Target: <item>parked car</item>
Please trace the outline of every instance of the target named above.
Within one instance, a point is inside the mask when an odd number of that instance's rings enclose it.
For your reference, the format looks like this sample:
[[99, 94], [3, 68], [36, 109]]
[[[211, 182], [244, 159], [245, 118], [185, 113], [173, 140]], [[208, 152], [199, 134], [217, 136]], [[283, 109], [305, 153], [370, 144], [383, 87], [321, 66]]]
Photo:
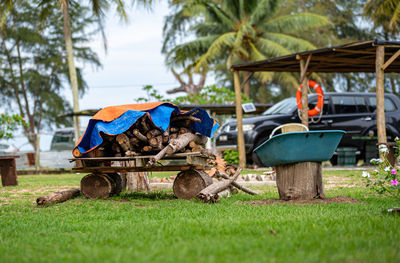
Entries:
[[58, 151], [71, 150], [71, 152], [75, 145], [74, 138], [74, 128], [65, 128], [61, 129], [57, 129], [54, 134], [51, 143], [50, 147], [50, 151]]
[[[377, 130], [376, 125], [376, 93], [343, 93], [327, 92], [324, 95], [323, 115], [319, 117], [310, 118], [309, 127], [310, 130], [344, 130], [346, 133], [338, 147], [354, 147], [358, 149], [357, 159], [362, 159], [367, 162], [376, 156]], [[253, 151], [256, 147], [269, 138], [271, 131], [278, 126], [286, 123], [301, 122], [296, 103], [296, 98], [287, 98], [274, 105], [266, 111], [260, 116], [243, 119], [243, 129], [244, 133], [246, 154], [249, 161], [253, 161], [258, 165], [262, 166], [261, 162]], [[395, 94], [385, 94], [385, 98], [386, 132], [388, 141], [400, 135], [400, 100]], [[237, 137], [236, 121], [232, 121], [224, 124], [216, 136], [216, 145], [218, 150], [231, 149], [236, 149]], [[309, 109], [314, 108], [317, 101], [317, 95], [312, 93], [309, 97]], [[335, 156], [330, 160], [334, 165], [336, 161]]]

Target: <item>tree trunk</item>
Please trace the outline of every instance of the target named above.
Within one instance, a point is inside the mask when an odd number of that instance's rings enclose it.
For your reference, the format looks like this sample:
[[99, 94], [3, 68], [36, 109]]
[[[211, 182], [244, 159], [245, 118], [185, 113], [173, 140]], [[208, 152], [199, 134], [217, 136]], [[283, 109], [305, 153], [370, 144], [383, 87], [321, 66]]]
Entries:
[[203, 171], [195, 170], [190, 170], [186, 171], [183, 171], [178, 174], [174, 181], [173, 186], [173, 191], [176, 197], [180, 199], [186, 199], [188, 200], [196, 197], [199, 192], [205, 188], [213, 183], [212, 178], [207, 174]]
[[[61, 1], [61, 5], [63, 17], [64, 27], [64, 33], [66, 48], [68, 65], [69, 69], [69, 73], [72, 91], [73, 97], [73, 113], [79, 112], [78, 84], [77, 75], [74, 60], [72, 41], [72, 36], [70, 22], [68, 3], [69, 1], [65, 0]], [[74, 132], [75, 142], [77, 142], [80, 137], [80, 121], [79, 116], [74, 116], [74, 128], [75, 128]]]
[[297, 199], [304, 200], [308, 200], [316, 198], [325, 198], [323, 186], [322, 175], [322, 167], [320, 162], [297, 162], [299, 163], [286, 164], [275, 166], [276, 174], [276, 181], [280, 198], [280, 199], [285, 200], [293, 200]]
[[[127, 182], [126, 182], [128, 190], [133, 192], [148, 191], [150, 190], [150, 184], [148, 174], [148, 172], [129, 172], [126, 174], [126, 178]], [[129, 160], [130, 166], [135, 166], [135, 160]], [[137, 158], [136, 162], [142, 162], [142, 160]]]
[[64, 202], [68, 200], [76, 197], [80, 195], [80, 190], [78, 189], [71, 189], [69, 190], [59, 191], [54, 193], [50, 195], [37, 198], [36, 203], [37, 201], [37, 205], [46, 205], [54, 203], [59, 203]]

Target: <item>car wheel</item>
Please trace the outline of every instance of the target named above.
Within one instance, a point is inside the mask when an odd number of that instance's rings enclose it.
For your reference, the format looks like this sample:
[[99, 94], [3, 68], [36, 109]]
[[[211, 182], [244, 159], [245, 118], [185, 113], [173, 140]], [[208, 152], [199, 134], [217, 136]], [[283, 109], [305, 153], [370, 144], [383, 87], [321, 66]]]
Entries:
[[[258, 166], [263, 167], [265, 166], [262, 162], [258, 156], [255, 152], [252, 152], [251, 156], [254, 163]], [[262, 139], [258, 139], [254, 145], [254, 146], [253, 150], [254, 149], [260, 145], [269, 138], [260, 138]]]
[[338, 155], [333, 155], [331, 159], [330, 160], [331, 165], [332, 163], [332, 166], [336, 166], [338, 163]]

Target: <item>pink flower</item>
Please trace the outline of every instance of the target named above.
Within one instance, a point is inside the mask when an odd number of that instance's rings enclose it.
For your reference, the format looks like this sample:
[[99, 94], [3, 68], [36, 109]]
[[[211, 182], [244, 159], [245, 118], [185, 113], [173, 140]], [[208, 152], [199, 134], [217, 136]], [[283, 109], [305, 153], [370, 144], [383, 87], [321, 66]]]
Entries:
[[400, 183], [397, 181], [397, 179], [393, 180], [391, 180], [391, 182], [392, 186], [396, 186]]
[[8, 120], [8, 123], [11, 124], [12, 122], [12, 120]]
[[26, 118], [24, 117], [21, 119], [25, 122], [26, 122]]
[[398, 172], [394, 169], [392, 169], [391, 172], [392, 175], [396, 175], [397, 173]]

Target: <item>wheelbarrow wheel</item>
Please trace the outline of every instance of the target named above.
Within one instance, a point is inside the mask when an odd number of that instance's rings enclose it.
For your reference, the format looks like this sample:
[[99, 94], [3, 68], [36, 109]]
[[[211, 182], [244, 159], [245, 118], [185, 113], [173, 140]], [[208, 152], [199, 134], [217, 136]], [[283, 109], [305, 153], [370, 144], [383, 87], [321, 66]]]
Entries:
[[183, 171], [178, 174], [174, 181], [173, 186], [173, 191], [176, 197], [180, 199], [186, 199], [188, 200], [196, 197], [197, 194], [202, 190], [213, 183], [212, 178], [208, 174], [203, 171], [197, 170], [186, 170], [188, 171]]

